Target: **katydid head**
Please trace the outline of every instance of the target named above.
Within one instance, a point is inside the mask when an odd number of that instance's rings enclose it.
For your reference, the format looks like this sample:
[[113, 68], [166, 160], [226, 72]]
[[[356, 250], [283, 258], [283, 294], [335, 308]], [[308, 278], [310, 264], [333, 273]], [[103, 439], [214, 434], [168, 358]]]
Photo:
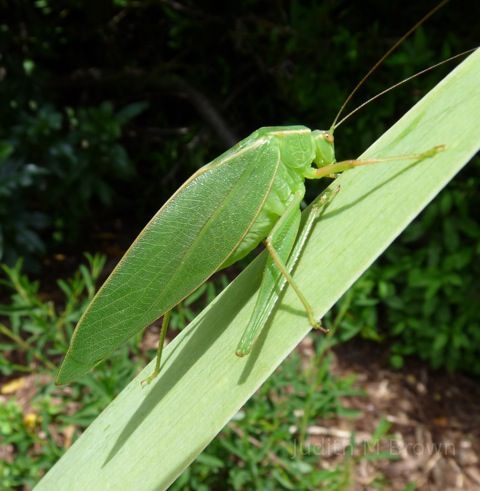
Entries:
[[335, 162], [334, 137], [332, 131], [315, 130], [312, 133], [315, 149], [315, 153], [314, 162], [317, 167], [321, 167], [327, 165], [329, 165]]

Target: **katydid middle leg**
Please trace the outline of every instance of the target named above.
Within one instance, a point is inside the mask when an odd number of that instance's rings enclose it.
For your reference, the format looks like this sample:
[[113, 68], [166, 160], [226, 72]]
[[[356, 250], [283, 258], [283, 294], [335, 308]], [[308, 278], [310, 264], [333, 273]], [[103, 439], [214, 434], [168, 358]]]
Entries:
[[165, 342], [166, 335], [171, 315], [171, 309], [164, 314], [158, 344], [155, 366], [153, 371], [146, 379], [142, 380], [141, 385], [144, 386], [149, 384], [160, 372], [160, 367], [163, 349]]

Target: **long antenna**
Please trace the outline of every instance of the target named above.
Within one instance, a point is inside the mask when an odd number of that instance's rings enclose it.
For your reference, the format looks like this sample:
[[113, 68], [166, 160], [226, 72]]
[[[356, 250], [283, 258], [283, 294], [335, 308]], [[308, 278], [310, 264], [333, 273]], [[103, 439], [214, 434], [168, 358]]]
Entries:
[[365, 81], [383, 62], [403, 41], [436, 12], [446, 4], [450, 0], [443, 0], [432, 9], [410, 29], [398, 40], [395, 43], [370, 69], [362, 79], [357, 84], [346, 99], [340, 108], [331, 126], [330, 131], [334, 130], [337, 122], [345, 108], [355, 94]]
[[332, 125], [331, 132], [337, 128], [351, 116], [368, 104], [373, 101], [385, 94], [398, 87], [402, 85], [416, 77], [424, 74], [442, 65], [479, 49], [479, 47], [475, 47], [453, 56], [433, 65], [414, 74], [384, 90], [367, 100], [362, 103], [349, 113], [345, 116], [337, 123], [333, 127]]

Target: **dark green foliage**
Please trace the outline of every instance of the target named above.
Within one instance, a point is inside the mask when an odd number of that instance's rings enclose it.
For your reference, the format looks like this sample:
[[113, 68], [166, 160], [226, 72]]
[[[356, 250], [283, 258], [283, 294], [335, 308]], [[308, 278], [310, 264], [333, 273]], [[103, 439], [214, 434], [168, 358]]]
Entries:
[[0, 167], [0, 258], [9, 263], [20, 253], [31, 255], [35, 253], [44, 252], [44, 244], [37, 233], [48, 225], [48, 217], [40, 211], [27, 209], [25, 196], [34, 190], [37, 182], [44, 178], [45, 171], [35, 164], [20, 162], [9, 158], [14, 150], [11, 144], [4, 141], [1, 144]]
[[[327, 128], [349, 90], [391, 44], [430, 8], [431, 2], [406, 3], [317, 1], [259, 2], [201, 2], [107, 1], [85, 7], [85, 3], [75, 0], [65, 3], [23, 0], [0, 7], [0, 79], [2, 85], [0, 123], [1, 160], [0, 175], [7, 174], [12, 184], [6, 192], [0, 180], [0, 212], [5, 260], [12, 264], [16, 256], [42, 252], [48, 246], [75, 241], [92, 230], [92, 219], [99, 228], [117, 218], [138, 230], [158, 207], [195, 169], [259, 126], [302, 123], [313, 128]], [[356, 101], [366, 98], [406, 76], [463, 49], [470, 48], [477, 42], [475, 25], [477, 5], [469, 4], [470, 23], [463, 22], [463, 9], [458, 4], [445, 7], [396, 52], [364, 86]], [[370, 106], [339, 129], [337, 139], [338, 158], [356, 156], [447, 71], [445, 67], [416, 80]], [[143, 107], [136, 102], [148, 100], [150, 109], [126, 125]], [[129, 117], [112, 109], [130, 106]]]
[[20, 255], [29, 256], [45, 252], [45, 241], [60, 242], [66, 237], [76, 239], [85, 217], [93, 218], [90, 207], [101, 209], [113, 205], [114, 185], [120, 179], [133, 176], [133, 166], [124, 148], [119, 142], [123, 126], [133, 117], [143, 110], [144, 104], [132, 104], [116, 113], [110, 103], [103, 103], [98, 106], [75, 109], [68, 107], [61, 111], [48, 104], [39, 107], [32, 103], [29, 109], [15, 111], [8, 130], [0, 131], [0, 259], [10, 264]]

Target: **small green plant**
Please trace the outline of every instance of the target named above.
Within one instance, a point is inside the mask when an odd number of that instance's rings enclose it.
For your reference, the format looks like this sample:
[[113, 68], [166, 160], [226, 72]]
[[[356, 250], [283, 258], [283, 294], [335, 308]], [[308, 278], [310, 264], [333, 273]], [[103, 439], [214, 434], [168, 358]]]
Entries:
[[[23, 414], [21, 407], [13, 400], [0, 403], [0, 450], [2, 454], [0, 461], [0, 488], [5, 490], [26, 487], [30, 489], [58, 456], [46, 455], [42, 451], [38, 451], [38, 445], [49, 444], [38, 436], [38, 418], [35, 413]], [[32, 450], [36, 447], [36, 451]]]
[[[18, 261], [13, 267], [2, 265], [0, 283], [5, 293], [10, 293], [10, 303], [0, 305], [0, 377], [9, 381], [2, 384], [0, 399], [0, 450], [2, 457], [0, 464], [0, 489], [31, 488], [61, 455], [72, 440], [111, 399], [112, 394], [106, 394], [99, 383], [93, 384], [87, 389], [75, 389], [68, 393], [60, 391], [53, 386], [53, 378], [56, 368], [53, 362], [65, 348], [68, 339], [89, 298], [94, 294], [95, 284], [104, 266], [105, 258], [99, 255], [87, 255], [87, 265], [81, 265], [71, 279], [58, 281], [59, 293], [64, 293], [61, 300], [46, 297], [39, 282], [32, 281], [22, 271], [22, 261]], [[27, 398], [21, 397], [22, 404], [15, 399], [15, 394], [24, 390], [32, 395]]]
[[104, 266], [105, 258], [99, 255], [86, 255], [88, 265], [81, 265], [75, 275], [69, 281], [59, 280], [57, 285], [64, 296], [63, 302], [42, 299], [39, 281], [32, 281], [22, 271], [22, 263], [20, 259], [13, 267], [2, 265], [4, 275], [0, 283], [10, 295], [11, 300], [9, 304], [0, 305], [0, 313], [8, 322], [0, 322], [0, 333], [3, 337], [0, 349], [10, 356], [0, 357], [0, 374], [7, 376], [17, 373], [31, 373], [39, 366], [50, 371], [55, 369], [53, 362], [64, 350], [73, 331], [75, 325], [82, 313], [88, 300], [94, 295], [96, 282]]

